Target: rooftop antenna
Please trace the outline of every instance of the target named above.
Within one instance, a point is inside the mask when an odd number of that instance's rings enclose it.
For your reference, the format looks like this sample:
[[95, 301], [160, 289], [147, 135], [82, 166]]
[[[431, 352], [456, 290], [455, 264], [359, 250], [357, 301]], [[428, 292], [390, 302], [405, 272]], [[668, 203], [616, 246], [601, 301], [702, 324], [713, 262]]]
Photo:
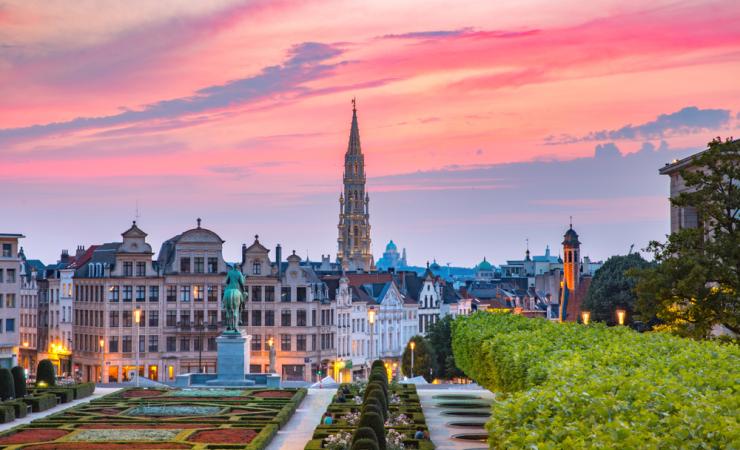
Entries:
[[574, 228], [572, 226], [573, 223], [572, 216], [572, 215], [570, 217], [570, 229]]
[[356, 99], [354, 96], [351, 101], [352, 103], [353, 111], [356, 111]]
[[140, 217], [139, 208], [139, 204], [138, 199], [136, 199], [135, 206], [135, 214], [134, 218], [137, 222]]
[[630, 250], [629, 248], [628, 256], [631, 255], [632, 251], [633, 252], [634, 245], [635, 245], [634, 243], [630, 245]]

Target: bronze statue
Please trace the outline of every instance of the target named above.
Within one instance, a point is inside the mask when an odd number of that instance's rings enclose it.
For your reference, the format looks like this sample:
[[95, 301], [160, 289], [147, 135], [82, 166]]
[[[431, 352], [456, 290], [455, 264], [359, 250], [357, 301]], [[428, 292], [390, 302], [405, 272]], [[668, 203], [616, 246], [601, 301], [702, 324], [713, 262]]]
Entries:
[[240, 323], [240, 314], [244, 300], [244, 288], [245, 278], [239, 269], [235, 265], [230, 268], [227, 274], [222, 303], [222, 309], [223, 319], [226, 326], [226, 331], [236, 331]]

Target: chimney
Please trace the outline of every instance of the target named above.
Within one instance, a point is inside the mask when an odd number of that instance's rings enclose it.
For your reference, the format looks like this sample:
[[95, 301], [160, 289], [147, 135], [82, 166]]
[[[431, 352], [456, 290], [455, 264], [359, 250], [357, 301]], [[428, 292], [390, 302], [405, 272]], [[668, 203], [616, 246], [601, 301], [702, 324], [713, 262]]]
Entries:
[[69, 259], [69, 254], [68, 250], [64, 249], [63, 249], [61, 253], [60, 260], [61, 263], [68, 263], [70, 258]]
[[282, 275], [282, 249], [280, 244], [277, 244], [275, 252], [276, 261], [277, 269], [277, 273], [278, 279], [280, 279]]
[[77, 259], [81, 258], [83, 254], [84, 254], [86, 249], [85, 248], [83, 245], [78, 245], [76, 250], [75, 257]]
[[242, 266], [242, 270], [244, 270], [244, 265], [246, 262], [246, 253], [247, 247], [245, 243], [243, 243], [242, 248], [242, 261], [241, 259]]

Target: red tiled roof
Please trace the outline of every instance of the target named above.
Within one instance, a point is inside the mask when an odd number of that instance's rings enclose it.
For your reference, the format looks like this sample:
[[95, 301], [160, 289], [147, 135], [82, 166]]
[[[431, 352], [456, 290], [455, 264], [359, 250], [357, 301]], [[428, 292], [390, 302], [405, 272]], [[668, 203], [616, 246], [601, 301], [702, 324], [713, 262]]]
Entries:
[[72, 262], [69, 267], [72, 268], [78, 268], [82, 266], [91, 259], [94, 251], [98, 246], [96, 245], [91, 245], [80, 257], [79, 259], [72, 257]]
[[360, 286], [366, 284], [381, 283], [385, 283], [389, 282], [393, 280], [392, 274], [387, 272], [381, 273], [374, 273], [352, 274], [348, 274], [346, 275], [349, 280], [349, 284], [352, 286]]

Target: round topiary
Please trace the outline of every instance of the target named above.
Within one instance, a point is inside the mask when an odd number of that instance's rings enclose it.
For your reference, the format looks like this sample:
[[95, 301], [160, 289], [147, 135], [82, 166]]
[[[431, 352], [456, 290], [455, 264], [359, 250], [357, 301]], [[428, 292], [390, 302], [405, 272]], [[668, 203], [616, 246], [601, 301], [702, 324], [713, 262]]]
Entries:
[[351, 450], [380, 450], [379, 446], [377, 442], [371, 439], [359, 439], [352, 444]]
[[376, 361], [375, 359], [371, 365], [371, 369], [375, 369], [377, 367], [383, 368], [385, 367], [385, 363], [382, 360], [378, 359]]
[[367, 386], [364, 393], [363, 400], [368, 397], [371, 392], [375, 390], [380, 390], [387, 399], [387, 389], [382, 383], [378, 382], [372, 382], [367, 385]]
[[49, 386], [54, 386], [56, 383], [56, 379], [55, 368], [52, 362], [47, 359], [43, 359], [38, 363], [36, 380], [37, 378], [37, 383], [42, 382], [46, 383]]
[[6, 400], [14, 398], [15, 394], [15, 389], [13, 376], [10, 370], [6, 368], [0, 368], [0, 400]]
[[11, 372], [14, 380], [15, 394], [15, 398], [21, 398], [25, 397], [27, 392], [26, 387], [26, 380], [25, 371], [21, 366], [16, 366], [11, 369]]
[[361, 439], [369, 439], [377, 443], [377, 437], [375, 433], [372, 428], [368, 427], [361, 427], [356, 429], [353, 435], [352, 439], [352, 443], [353, 443]]
[[369, 376], [368, 381], [369, 383], [374, 382], [380, 383], [386, 386], [388, 385], [388, 382], [386, 376], [378, 372], [374, 372]]
[[388, 411], [384, 409], [382, 404], [380, 400], [373, 396], [368, 398], [362, 405], [361, 411], [365, 411], [367, 408], [372, 407], [379, 411], [383, 417], [384, 421], [388, 419]]
[[358, 425], [358, 428], [363, 427], [370, 427], [375, 433], [379, 450], [386, 450], [385, 428], [383, 420], [381, 416], [375, 412], [370, 412], [370, 411], [361, 415]]
[[373, 391], [368, 398], [374, 398], [380, 403], [380, 407], [382, 411], [388, 411], [388, 404], [385, 398], [380, 391]]
[[373, 412], [378, 414], [382, 417], [384, 421], [388, 418], [386, 416], [383, 412], [380, 406], [376, 403], [370, 403], [364, 405], [361, 410], [361, 415], [369, 412]]

